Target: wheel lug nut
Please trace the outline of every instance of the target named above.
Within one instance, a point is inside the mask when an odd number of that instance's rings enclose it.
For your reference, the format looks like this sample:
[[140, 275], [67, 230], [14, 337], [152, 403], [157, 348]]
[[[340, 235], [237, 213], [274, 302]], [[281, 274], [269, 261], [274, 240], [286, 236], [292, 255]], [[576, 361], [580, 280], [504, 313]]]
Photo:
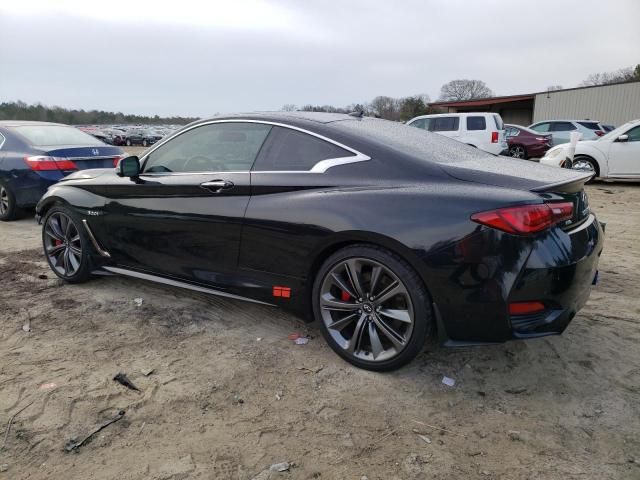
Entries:
[[364, 300], [362, 298], [358, 298], [358, 302], [362, 302]]
[[361, 314], [362, 314], [362, 310], [360, 309], [358, 309], [358, 313]]

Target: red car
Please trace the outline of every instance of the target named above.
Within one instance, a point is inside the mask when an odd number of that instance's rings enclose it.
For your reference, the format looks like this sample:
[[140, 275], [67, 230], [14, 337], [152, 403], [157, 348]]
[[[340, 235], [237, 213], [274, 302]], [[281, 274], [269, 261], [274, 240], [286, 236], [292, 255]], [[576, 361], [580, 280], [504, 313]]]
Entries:
[[526, 127], [518, 125], [505, 124], [505, 134], [508, 146], [508, 155], [512, 157], [525, 159], [542, 157], [552, 145], [552, 135], [540, 133]]

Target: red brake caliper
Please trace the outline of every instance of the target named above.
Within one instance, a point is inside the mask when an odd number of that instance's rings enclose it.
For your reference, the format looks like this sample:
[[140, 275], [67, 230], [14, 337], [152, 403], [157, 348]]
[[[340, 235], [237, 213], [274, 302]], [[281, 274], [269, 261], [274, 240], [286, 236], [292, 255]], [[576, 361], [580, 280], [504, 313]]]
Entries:
[[345, 291], [342, 291], [341, 294], [341, 300], [347, 302], [351, 298], [349, 294]]
[[62, 241], [57, 239], [55, 241], [55, 246], [59, 246], [62, 245]]

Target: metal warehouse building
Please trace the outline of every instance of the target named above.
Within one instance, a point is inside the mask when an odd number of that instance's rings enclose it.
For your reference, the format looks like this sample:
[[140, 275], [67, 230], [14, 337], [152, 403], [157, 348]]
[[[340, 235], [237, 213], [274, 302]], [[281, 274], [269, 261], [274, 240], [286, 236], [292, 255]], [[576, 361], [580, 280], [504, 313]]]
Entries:
[[618, 126], [630, 120], [640, 119], [640, 82], [627, 82], [607, 85], [583, 87], [520, 95], [487, 98], [475, 100], [431, 103], [430, 106], [443, 108], [450, 112], [472, 112], [477, 111], [498, 112], [506, 123], [525, 125], [544, 120], [565, 119], [590, 119]]

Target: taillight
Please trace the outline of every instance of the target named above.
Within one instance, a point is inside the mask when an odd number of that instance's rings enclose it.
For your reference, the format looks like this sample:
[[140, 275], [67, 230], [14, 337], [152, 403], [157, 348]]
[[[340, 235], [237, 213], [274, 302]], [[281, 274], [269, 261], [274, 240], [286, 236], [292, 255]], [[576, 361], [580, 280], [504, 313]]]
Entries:
[[604, 132], [600, 130], [595, 130], [594, 133], [599, 137], [603, 136], [604, 134], [605, 136], [605, 132]]
[[25, 156], [24, 160], [31, 169], [35, 171], [69, 170], [75, 170], [78, 168], [73, 161], [63, 158], [47, 156]]
[[573, 202], [556, 202], [554, 203], [548, 203], [510, 207], [473, 214], [470, 218], [476, 222], [509, 233], [523, 235], [539, 232], [548, 228], [557, 223], [571, 218], [573, 213]]
[[122, 159], [126, 157], [128, 155], [119, 155], [115, 157], [114, 156], [113, 163], [113, 167], [117, 167], [118, 166], [118, 162]]
[[545, 306], [542, 302], [536, 301], [531, 301], [527, 302], [513, 302], [509, 304], [509, 315], [523, 315], [537, 313], [541, 312], [545, 310]]
[[535, 137], [535, 140], [542, 142], [546, 142], [550, 140], [549, 138], [545, 137]]
[[498, 143], [499, 139], [499, 132], [495, 131], [493, 133], [492, 131], [491, 142], [494, 143]]

